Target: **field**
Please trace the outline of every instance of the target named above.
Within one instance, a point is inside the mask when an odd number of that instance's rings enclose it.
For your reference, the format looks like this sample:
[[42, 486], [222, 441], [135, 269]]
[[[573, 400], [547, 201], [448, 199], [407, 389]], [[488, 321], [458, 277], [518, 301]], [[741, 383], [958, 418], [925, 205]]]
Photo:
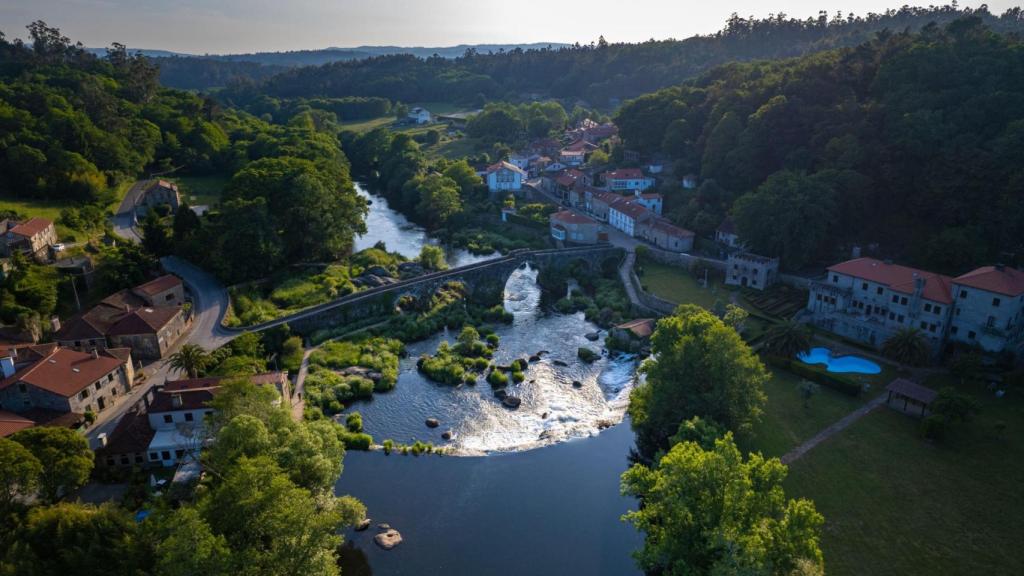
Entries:
[[[57, 223], [62, 209], [77, 205], [76, 203], [68, 201], [33, 200], [29, 199], [8, 199], [0, 198], [0, 212], [7, 211], [13, 211], [27, 217], [42, 217], [55, 222], [58, 237], [61, 241], [84, 242], [103, 233], [102, 228], [83, 231], [65, 227]], [[114, 212], [133, 182], [129, 181], [119, 185], [115, 190], [110, 203], [107, 207], [107, 211]]]
[[[1024, 489], [1024, 444], [1019, 433], [1024, 427], [1024, 401], [1012, 395], [999, 399], [979, 385], [964, 385], [961, 390], [969, 393], [981, 404], [981, 413], [969, 422], [955, 427], [944, 444], [927, 443], [919, 434], [919, 420], [884, 407], [873, 412], [793, 463], [786, 483], [788, 495], [812, 498], [826, 519], [823, 541], [827, 572], [832, 575], [885, 574], [1024, 574], [1024, 555], [1018, 546], [1024, 539]], [[940, 375], [927, 384], [937, 389], [952, 382]], [[997, 422], [1005, 422], [1006, 434], [997, 433]]]

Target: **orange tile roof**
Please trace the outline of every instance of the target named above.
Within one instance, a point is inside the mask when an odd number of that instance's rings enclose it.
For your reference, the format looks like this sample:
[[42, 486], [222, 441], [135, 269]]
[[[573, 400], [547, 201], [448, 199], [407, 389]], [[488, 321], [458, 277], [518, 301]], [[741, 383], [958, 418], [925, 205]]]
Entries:
[[21, 430], [34, 426], [35, 422], [20, 415], [5, 411], [0, 411], [0, 437], [7, 437]]
[[30, 238], [45, 230], [53, 225], [53, 221], [43, 218], [35, 217], [10, 229], [9, 232], [13, 234]]
[[138, 286], [133, 290], [152, 296], [181, 285], [182, 283], [181, 279], [174, 275], [170, 274], [166, 274], [155, 279]]
[[640, 204], [632, 201], [626, 200], [627, 201], [618, 202], [611, 206], [613, 209], [635, 220], [638, 220], [646, 216], [651, 214], [647, 208]]
[[916, 280], [923, 279], [925, 283], [923, 297], [931, 301], [949, 304], [952, 303], [952, 289], [951, 284], [953, 279], [947, 276], [905, 266], [887, 263], [873, 258], [858, 258], [828, 267], [829, 271], [847, 275], [884, 285], [895, 291], [908, 294], [914, 294]]
[[150, 334], [157, 332], [177, 317], [181, 311], [181, 307], [164, 307], [142, 308], [134, 310], [117, 321], [107, 330], [106, 335], [112, 336]]
[[508, 170], [522, 174], [526, 174], [523, 170], [516, 166], [505, 161], [501, 161], [496, 163], [489, 166], [486, 170], [487, 173], [491, 173], [504, 169]]
[[956, 284], [962, 285], [1010, 296], [1016, 296], [1024, 294], [1024, 272], [1009, 267], [983, 266], [958, 277], [953, 280]]
[[67, 348], [59, 348], [45, 358], [17, 372], [0, 383], [0, 391], [20, 381], [64, 397], [71, 397], [97, 380], [114, 371], [125, 363], [121, 360], [107, 355], [99, 355], [95, 358], [89, 353], [80, 352]]
[[563, 210], [551, 215], [551, 219], [566, 223], [577, 224], [585, 224], [594, 222], [591, 219], [569, 210]]
[[628, 330], [640, 338], [645, 338], [649, 336], [653, 333], [655, 326], [655, 319], [645, 318], [643, 319], [637, 319], [615, 326], [616, 329]]

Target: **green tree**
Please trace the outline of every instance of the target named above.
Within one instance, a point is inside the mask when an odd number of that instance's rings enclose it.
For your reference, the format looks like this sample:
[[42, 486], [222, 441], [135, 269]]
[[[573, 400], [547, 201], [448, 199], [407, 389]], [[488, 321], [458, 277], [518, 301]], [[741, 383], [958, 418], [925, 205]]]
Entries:
[[459, 186], [462, 198], [465, 200], [473, 197], [475, 190], [483, 184], [483, 180], [464, 158], [448, 165], [442, 173], [446, 177], [451, 179]]
[[676, 444], [652, 469], [636, 463], [622, 477], [623, 494], [640, 498], [640, 510], [628, 512], [623, 518], [645, 534], [644, 548], [634, 554], [640, 568], [649, 574], [684, 575], [755, 574], [787, 576], [808, 561], [820, 571], [824, 565], [819, 543], [823, 519], [809, 500], [786, 499], [782, 485], [788, 469], [777, 459], [766, 459], [756, 452], [745, 460], [733, 441], [731, 432], [708, 449], [695, 442], [686, 441]]
[[38, 460], [43, 469], [39, 477], [39, 495], [45, 502], [53, 502], [82, 486], [88, 479], [94, 465], [92, 452], [85, 437], [68, 428], [48, 427], [32, 427], [16, 433], [9, 438], [23, 446]]
[[142, 222], [141, 228], [142, 234], [142, 244], [146, 251], [159, 258], [170, 254], [172, 250], [171, 237], [169, 233], [170, 229], [154, 209], [150, 209], [147, 213]]
[[790, 359], [810, 350], [811, 346], [811, 332], [806, 324], [790, 320], [770, 327], [766, 334], [763, 350], [768, 353], [783, 358]]
[[765, 400], [763, 385], [770, 375], [757, 357], [735, 331], [705, 309], [694, 305], [681, 305], [672, 315], [659, 320], [651, 340], [653, 356], [640, 368], [647, 376], [646, 382], [631, 392], [629, 412], [641, 455], [648, 458], [667, 447], [669, 438], [676, 433], [681, 422], [694, 416], [711, 419], [733, 430], [747, 431], [760, 417]]
[[185, 372], [189, 378], [198, 378], [211, 363], [211, 356], [201, 346], [193, 344], [184, 344], [178, 351], [171, 354], [166, 361], [169, 367], [179, 372]]
[[156, 522], [152, 519], [147, 519], [147, 528], [153, 529], [157, 541], [154, 553], [155, 563], [154, 572], [155, 576], [195, 576], [200, 574], [215, 576], [231, 574], [231, 551], [223, 535], [215, 535], [208, 524], [194, 507], [186, 506], [168, 514], [161, 522]]
[[733, 217], [741, 237], [757, 253], [779, 257], [782, 266], [792, 270], [799, 269], [827, 251], [835, 240], [830, 234], [830, 228], [837, 220], [837, 206], [834, 191], [815, 179], [799, 173], [784, 171], [772, 175], [754, 191], [740, 197], [734, 204]]
[[32, 453], [21, 444], [8, 438], [0, 438], [0, 513], [8, 512], [17, 497], [34, 495], [43, 471], [42, 464]]
[[454, 180], [437, 174], [432, 174], [423, 178], [416, 185], [419, 195], [418, 213], [430, 227], [442, 227], [447, 224], [450, 219], [462, 211], [462, 205], [458, 186]]
[[438, 271], [447, 269], [448, 267], [444, 250], [439, 246], [428, 244], [424, 244], [421, 249], [418, 259], [425, 270], [432, 271]]
[[885, 356], [903, 364], [914, 366], [926, 364], [931, 356], [931, 348], [924, 334], [918, 328], [901, 328], [882, 343], [882, 351]]

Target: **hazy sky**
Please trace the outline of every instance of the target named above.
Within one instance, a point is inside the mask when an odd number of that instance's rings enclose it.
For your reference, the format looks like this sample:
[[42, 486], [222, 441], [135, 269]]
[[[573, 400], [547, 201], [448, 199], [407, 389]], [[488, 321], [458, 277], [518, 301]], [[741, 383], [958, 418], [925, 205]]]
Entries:
[[[0, 0], [0, 29], [9, 37], [27, 37], [24, 26], [37, 18], [61, 29], [64, 34], [91, 47], [104, 47], [115, 41], [137, 48], [164, 49], [189, 53], [214, 53], [286, 50], [363, 45], [447, 46], [468, 43], [589, 42], [603, 34], [609, 41], [639, 41], [648, 39], [680, 38], [717, 31], [731, 12], [761, 17], [779, 11], [802, 18], [824, 10], [863, 13], [899, 6], [907, 0], [774, 0], [561, 0], [76, 0]], [[997, 14], [1022, 0], [992, 0], [986, 3]], [[962, 1], [962, 6], [977, 6], [984, 2]]]

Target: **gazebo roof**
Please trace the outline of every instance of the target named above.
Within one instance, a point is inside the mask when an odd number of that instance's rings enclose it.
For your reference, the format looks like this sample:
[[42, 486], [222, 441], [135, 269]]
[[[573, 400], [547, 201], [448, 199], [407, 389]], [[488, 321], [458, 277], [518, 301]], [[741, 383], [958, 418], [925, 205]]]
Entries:
[[888, 391], [910, 399], [927, 406], [933, 402], [937, 396], [937, 392], [929, 388], [904, 378], [897, 378], [890, 383], [886, 388]]

